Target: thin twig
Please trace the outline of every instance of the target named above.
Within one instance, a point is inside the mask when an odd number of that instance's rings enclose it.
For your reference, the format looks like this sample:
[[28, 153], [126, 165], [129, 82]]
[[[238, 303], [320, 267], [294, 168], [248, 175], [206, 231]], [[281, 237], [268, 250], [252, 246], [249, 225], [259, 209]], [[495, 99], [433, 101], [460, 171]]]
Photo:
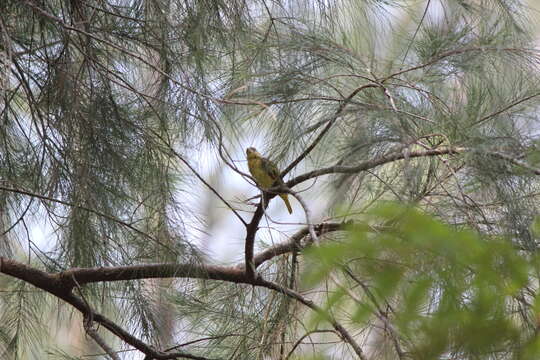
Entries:
[[[344, 272], [352, 278], [356, 282], [360, 285], [366, 294], [377, 310], [376, 314], [379, 319], [383, 322], [388, 330], [386, 331], [390, 336], [397, 354], [400, 359], [402, 359], [405, 357], [405, 353], [401, 348], [399, 335], [397, 331], [389, 320], [387, 315], [382, 309], [375, 297], [369, 289], [368, 286], [361, 281], [345, 266], [343, 266]], [[346, 291], [353, 300], [359, 304], [363, 304], [363, 301], [354, 295], [348, 288], [344, 286], [339, 284], [342, 289]]]
[[321, 330], [315, 329], [317, 330], [312, 330], [307, 332], [298, 339], [293, 346], [285, 358], [285, 360], [288, 360], [294, 352], [299, 345], [301, 344], [304, 339], [312, 334], [317, 333], [332, 333], [336, 334], [336, 330], [323, 329], [319, 329]]
[[313, 224], [311, 220], [311, 212], [309, 208], [301, 196], [297, 193], [289, 189], [288, 189], [287, 193], [289, 193], [297, 199], [297, 200], [301, 205], [304, 211], [306, 219], [307, 228], [313, 242], [317, 245], [319, 244], [318, 236], [317, 235], [314, 228]]
[[357, 88], [346, 98], [345, 98], [336, 111], [333, 116], [329, 119], [327, 124], [319, 134], [309, 146], [292, 162], [281, 172], [281, 177], [283, 177], [289, 172], [309, 154], [317, 145], [322, 139], [325, 135], [330, 129], [336, 120], [343, 112], [346, 107], [359, 92], [365, 89], [379, 87], [379, 85], [375, 84], [367, 84]]
[[535, 97], [540, 96], [540, 93], [536, 93], [531, 95], [515, 101], [504, 107], [490, 114], [483, 117], [477, 121], [472, 124], [471, 126], [476, 126], [494, 117], [503, 113], [513, 107], [529, 100]]
[[315, 311], [333, 326], [336, 331], [340, 334], [341, 338], [351, 346], [358, 357], [362, 360], [368, 360], [360, 346], [356, 342], [348, 331], [329, 314], [312, 302], [293, 290], [270, 281], [265, 280], [259, 277], [256, 281], [256, 284], [282, 293], [290, 297], [295, 299]]
[[174, 250], [161, 242], [150, 235], [138, 229], [132, 225], [126, 222], [112, 216], [91, 208], [80, 205], [57, 199], [32, 192], [24, 189], [7, 187], [0, 185], [0, 191], [3, 191], [15, 193], [51, 202], [60, 204], [66, 206], [83, 210], [116, 223], [126, 227], [140, 235], [151, 240], [169, 250], [174, 251]]
[[404, 63], [407, 57], [411, 47], [421, 27], [421, 26], [425, 19], [431, 2], [431, 0], [428, 0], [426, 5], [422, 16], [416, 28], [412, 38], [409, 42], [406, 50], [402, 60], [402, 63]]

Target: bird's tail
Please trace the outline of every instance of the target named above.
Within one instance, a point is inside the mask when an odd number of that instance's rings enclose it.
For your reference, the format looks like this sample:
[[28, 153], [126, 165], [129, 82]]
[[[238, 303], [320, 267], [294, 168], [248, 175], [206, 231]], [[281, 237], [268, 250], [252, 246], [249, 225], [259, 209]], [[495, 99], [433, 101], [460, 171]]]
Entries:
[[292, 208], [288, 198], [288, 195], [286, 194], [280, 194], [279, 196], [282, 198], [286, 206], [289, 213], [290, 214], [292, 214]]

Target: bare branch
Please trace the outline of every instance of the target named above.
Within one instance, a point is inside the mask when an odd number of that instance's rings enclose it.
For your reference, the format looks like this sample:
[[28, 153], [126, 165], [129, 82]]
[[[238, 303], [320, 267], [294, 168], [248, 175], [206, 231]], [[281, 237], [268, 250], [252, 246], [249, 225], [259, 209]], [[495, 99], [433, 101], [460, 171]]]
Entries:
[[296, 177], [288, 181], [285, 186], [292, 187], [296, 185], [312, 178], [328, 174], [337, 173], [356, 173], [377, 167], [388, 163], [407, 158], [438, 156], [452, 154], [458, 154], [468, 150], [467, 148], [448, 147], [449, 148], [420, 151], [413, 151], [406, 154], [402, 152], [384, 155], [374, 159], [366, 161], [354, 166], [347, 166], [337, 165], [312, 171]]
[[317, 235], [314, 229], [313, 222], [312, 224], [311, 217], [311, 212], [305, 201], [303, 199], [299, 194], [288, 189], [288, 191], [287, 192], [294, 196], [301, 205], [304, 211], [306, 219], [307, 228], [313, 242], [317, 245], [319, 244], [318, 236]]
[[256, 232], [258, 231], [258, 226], [266, 208], [269, 200], [276, 195], [263, 192], [262, 198], [258, 205], [250, 223], [246, 226], [245, 251], [245, 270], [246, 274], [249, 278], [254, 279], [256, 269], [253, 258], [254, 258], [254, 244]]
[[[306, 227], [293, 234], [287, 241], [268, 248], [255, 255], [254, 260], [255, 267], [259, 266], [264, 262], [269, 260], [277, 256], [289, 253], [303, 248], [301, 241], [305, 236], [309, 234], [309, 229]], [[315, 231], [319, 236], [332, 231], [343, 230], [348, 223], [323, 223], [315, 226]]]
[[478, 150], [462, 147], [446, 147], [448, 148], [413, 151], [406, 153], [395, 153], [381, 156], [377, 158], [363, 162], [354, 166], [347, 166], [337, 165], [325, 168], [314, 170], [296, 177], [288, 181], [285, 185], [288, 187], [292, 187], [312, 178], [328, 174], [337, 173], [356, 173], [374, 168], [381, 165], [408, 158], [426, 157], [459, 154], [468, 152], [472, 152], [505, 160], [525, 169], [529, 170], [536, 175], [540, 175], [540, 169], [534, 167], [510, 155], [495, 151]]

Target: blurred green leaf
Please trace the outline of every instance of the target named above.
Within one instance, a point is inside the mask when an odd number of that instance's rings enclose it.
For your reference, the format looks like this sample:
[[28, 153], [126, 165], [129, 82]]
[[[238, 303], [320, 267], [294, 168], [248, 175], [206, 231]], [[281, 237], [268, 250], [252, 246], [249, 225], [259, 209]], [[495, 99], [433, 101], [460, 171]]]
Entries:
[[371, 305], [366, 302], [361, 302], [363, 303], [358, 304], [352, 318], [353, 321], [360, 324], [363, 323], [377, 311], [375, 307]]
[[313, 317], [308, 326], [310, 329], [314, 329], [318, 327], [319, 323], [328, 321], [330, 314], [332, 310], [339, 309], [341, 305], [345, 299], [345, 295], [346, 293], [344, 289], [339, 288], [330, 294], [326, 301], [322, 312], [316, 312]]
[[536, 217], [531, 227], [531, 229], [534, 235], [538, 237], [540, 237], [540, 217]]
[[[460, 351], [477, 356], [495, 351], [504, 344], [519, 344], [524, 338], [508, 309], [508, 301], [529, 285], [529, 277], [533, 264], [514, 247], [510, 240], [498, 237], [482, 237], [468, 229], [456, 229], [418, 210], [396, 204], [385, 203], [368, 215], [369, 223], [375, 226], [385, 225], [385, 232], [367, 232], [368, 226], [350, 229], [348, 240], [338, 243], [325, 244], [306, 253], [309, 263], [319, 265], [308, 269], [313, 274], [305, 274], [313, 286], [324, 281], [330, 272], [340, 273], [343, 264], [348, 264], [356, 280], [365, 282], [372, 294], [354, 302], [344, 301], [350, 297], [345, 290], [339, 288], [326, 302], [324, 308], [326, 312], [338, 313], [352, 306], [353, 320], [360, 325], [377, 312], [377, 306], [394, 303], [399, 305], [388, 315], [394, 318], [401, 334], [414, 337], [416, 343], [413, 352], [419, 358], [434, 359], [449, 351]], [[526, 350], [533, 353], [535, 348], [531, 343]], [[539, 312], [540, 306], [536, 300], [535, 311]]]

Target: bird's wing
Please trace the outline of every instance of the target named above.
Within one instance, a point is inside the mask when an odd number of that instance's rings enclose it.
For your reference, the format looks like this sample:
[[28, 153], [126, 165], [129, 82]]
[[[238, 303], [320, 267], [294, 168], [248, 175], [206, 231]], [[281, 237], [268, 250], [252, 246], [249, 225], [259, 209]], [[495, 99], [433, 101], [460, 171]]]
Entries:
[[271, 161], [265, 158], [262, 158], [261, 164], [262, 164], [263, 169], [275, 182], [279, 183], [277, 184], [282, 183], [282, 179], [280, 177], [280, 172], [276, 165]]

